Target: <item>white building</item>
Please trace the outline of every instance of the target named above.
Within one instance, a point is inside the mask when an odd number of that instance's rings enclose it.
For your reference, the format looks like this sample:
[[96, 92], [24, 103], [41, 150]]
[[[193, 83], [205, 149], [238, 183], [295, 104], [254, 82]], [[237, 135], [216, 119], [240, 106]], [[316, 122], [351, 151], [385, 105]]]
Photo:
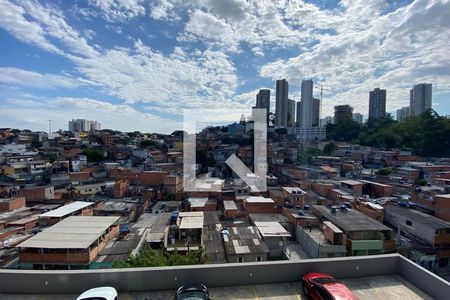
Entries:
[[22, 144], [9, 144], [1, 146], [0, 153], [3, 154], [10, 154], [23, 155], [27, 152], [26, 145]]
[[68, 130], [72, 132], [85, 131], [93, 131], [100, 130], [101, 126], [100, 122], [83, 119], [72, 119], [72, 120], [68, 122]]
[[302, 81], [301, 92], [301, 108], [300, 127], [306, 128], [314, 126], [313, 125], [313, 117], [314, 106], [313, 95], [313, 82], [310, 78], [309, 80], [304, 80]]
[[326, 139], [326, 127], [289, 127], [291, 128], [287, 128], [288, 132], [288, 134], [292, 134], [296, 136], [297, 140], [308, 141], [322, 141]]
[[410, 116], [410, 108], [408, 107], [402, 107], [404, 108], [397, 109], [396, 113], [397, 117], [397, 121], [400, 122], [401, 122], [405, 119]]

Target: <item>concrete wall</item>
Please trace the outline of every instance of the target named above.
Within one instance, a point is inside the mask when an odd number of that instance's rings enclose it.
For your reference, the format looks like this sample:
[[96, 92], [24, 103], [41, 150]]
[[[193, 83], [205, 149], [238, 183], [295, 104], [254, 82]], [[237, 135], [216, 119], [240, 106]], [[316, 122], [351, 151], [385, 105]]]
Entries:
[[[434, 229], [414, 220], [416, 219], [410, 219], [391, 210], [388, 207], [385, 211], [385, 221], [390, 224], [398, 228], [400, 223], [400, 230], [408, 233], [420, 238], [425, 241], [431, 245], [434, 245], [435, 239], [435, 229]], [[412, 222], [412, 226], [405, 225], [407, 220]]]
[[330, 255], [334, 255], [336, 257], [346, 256], [346, 247], [343, 245], [332, 245], [328, 244], [324, 245], [320, 245], [310, 236], [308, 234], [305, 230], [309, 230], [301, 227], [297, 225], [296, 234], [296, 238], [299, 243], [309, 256], [313, 258], [326, 258]]
[[290, 282], [299, 282], [303, 275], [312, 271], [327, 273], [338, 278], [352, 278], [381, 275], [398, 274], [434, 298], [439, 299], [445, 299], [450, 289], [450, 284], [424, 269], [397, 254], [390, 254], [364, 257], [353, 257], [326, 259], [315, 259], [299, 261], [287, 261], [190, 266], [127, 269], [84, 270], [62, 271], [44, 271], [0, 270], [0, 293], [41, 294], [64, 294], [79, 293], [90, 288], [107, 285], [113, 286], [121, 292], [130, 291], [143, 291], [167, 289], [174, 289], [184, 284], [189, 284], [201, 282], [211, 287]]
[[435, 299], [448, 299], [450, 288], [450, 283], [444, 279], [436, 275], [424, 268], [412, 262], [403, 256], [399, 256], [398, 261], [398, 273], [405, 279], [424, 292], [431, 296]]

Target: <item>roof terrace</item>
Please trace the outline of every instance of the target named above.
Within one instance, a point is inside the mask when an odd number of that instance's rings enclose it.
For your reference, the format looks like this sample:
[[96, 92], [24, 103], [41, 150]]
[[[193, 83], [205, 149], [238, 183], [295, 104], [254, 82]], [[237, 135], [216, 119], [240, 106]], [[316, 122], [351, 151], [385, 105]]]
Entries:
[[119, 292], [120, 297], [136, 299], [171, 299], [179, 286], [201, 282], [210, 288], [212, 299], [306, 299], [301, 290], [300, 278], [305, 274], [312, 271], [323, 272], [340, 279], [362, 299], [447, 299], [450, 283], [403, 257], [398, 254], [320, 259], [310, 259], [298, 261], [278, 261], [251, 263], [240, 263], [171, 267], [164, 267], [129, 269], [73, 270], [68, 271], [0, 270], [0, 296], [9, 299], [74, 299], [76, 295], [89, 288], [107, 285], [114, 286]]

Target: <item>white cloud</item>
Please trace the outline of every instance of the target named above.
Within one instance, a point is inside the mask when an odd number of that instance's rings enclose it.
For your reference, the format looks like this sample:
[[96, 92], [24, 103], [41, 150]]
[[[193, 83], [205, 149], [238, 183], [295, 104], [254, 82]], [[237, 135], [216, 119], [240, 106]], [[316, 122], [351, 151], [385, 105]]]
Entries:
[[7, 101], [0, 101], [0, 127], [3, 126], [17, 128], [31, 128], [39, 130], [47, 131], [48, 127], [48, 120], [51, 119], [54, 129], [67, 129], [67, 121], [75, 117], [96, 120], [102, 123], [102, 128], [106, 128], [127, 131], [158, 132], [169, 133], [173, 131], [173, 128], [181, 128], [181, 123], [173, 120], [163, 119], [156, 115], [147, 113], [140, 112], [128, 105], [124, 104], [119, 105], [88, 98], [76, 98], [60, 97], [60, 98], [33, 100], [14, 99], [14, 102], [8, 105]]
[[77, 69], [89, 80], [104, 87], [105, 92], [119, 97], [129, 103], [142, 102], [155, 103], [163, 107], [169, 107], [181, 109], [187, 105], [212, 103], [219, 101], [226, 101], [234, 92], [236, 81], [235, 71], [234, 67], [226, 55], [220, 52], [208, 50], [195, 57], [190, 57], [180, 48], [176, 48], [173, 54], [168, 57], [153, 51], [139, 40], [131, 50], [120, 48], [109, 50], [101, 55], [91, 58], [76, 59]]
[[382, 14], [386, 7], [386, 1], [371, 1], [350, 0], [341, 2], [342, 11], [336, 14], [331, 23], [323, 25], [337, 34], [330, 35], [317, 34], [317, 38], [320, 42], [297, 56], [286, 59], [279, 59], [261, 67], [260, 76], [274, 79], [287, 78], [297, 86], [303, 78], [314, 77], [318, 82], [333, 91], [324, 95], [323, 115], [333, 114], [333, 106], [344, 103], [353, 105], [357, 111], [367, 114], [368, 108], [368, 91], [379, 86], [388, 90], [387, 103], [387, 110], [391, 111], [407, 104], [409, 88], [415, 83], [423, 81], [432, 82], [442, 88], [450, 89], [450, 53], [444, 50], [450, 38], [449, 30], [443, 30], [450, 25], [450, 1], [417, 1], [387, 14]]
[[265, 2], [249, 2], [241, 0], [210, 0], [202, 3], [190, 14], [190, 18], [185, 27], [185, 31], [179, 36], [179, 40], [186, 40], [188, 41], [197, 40], [209, 42], [213, 41], [215, 45], [219, 44], [225, 51], [240, 51], [240, 43], [248, 43], [254, 50], [255, 55], [261, 56], [263, 48], [282, 48], [294, 46], [302, 46], [310, 41], [307, 29], [303, 28], [294, 29], [289, 22], [285, 22], [284, 9], [276, 2], [269, 1]]
[[[44, 50], [56, 53], [70, 58], [74, 54], [85, 56], [94, 56], [97, 52], [93, 47], [88, 45], [87, 41], [75, 30], [70, 26], [67, 23], [62, 12], [53, 7], [42, 5], [34, 0], [19, 0], [16, 4], [11, 1], [5, 0], [0, 0], [1, 9], [0, 12], [0, 26], [7, 30], [11, 34], [21, 41], [38, 46]], [[66, 49], [62, 49], [51, 42], [51, 39], [58, 39]]]
[[69, 89], [77, 88], [82, 85], [83, 81], [78, 79], [74, 79], [70, 77], [61, 75], [53, 74], [47, 74], [30, 71], [25, 70], [17, 68], [0, 67], [0, 82], [5, 83], [11, 85], [31, 87], [43, 89], [70, 88]]
[[188, 40], [194, 40], [200, 37], [204, 41], [212, 41], [221, 42], [229, 46], [236, 47], [235, 35], [238, 35], [233, 30], [230, 25], [223, 20], [218, 18], [211, 14], [206, 13], [200, 10], [195, 10], [191, 15], [189, 21], [186, 26], [186, 35], [184, 38]]
[[0, 27], [2, 27], [19, 40], [34, 45], [51, 52], [61, 53], [61, 50], [50, 42], [47, 38], [45, 32], [38, 23], [30, 21], [24, 16], [25, 12], [24, 8], [9, 1], [5, 0], [0, 0]]
[[108, 21], [117, 21], [124, 22], [129, 19], [144, 15], [146, 10], [143, 4], [144, 0], [89, 0], [89, 3], [99, 8], [103, 14], [104, 18]]
[[[125, 110], [140, 102], [144, 103], [147, 112], [179, 115], [184, 108], [221, 107], [246, 107], [253, 105], [257, 88], [252, 84], [253, 76], [272, 79], [287, 78], [295, 91], [303, 78], [313, 77], [317, 83], [331, 90], [324, 93], [324, 115], [331, 114], [335, 104], [349, 103], [355, 106], [355, 111], [367, 114], [368, 92], [377, 86], [388, 89], [388, 111], [407, 104], [408, 89], [415, 83], [427, 80], [442, 89], [450, 90], [450, 55], [447, 50], [449, 38], [450, 2], [446, 0], [418, 0], [388, 13], [391, 2], [386, 0], [342, 0], [336, 9], [329, 10], [300, 0], [282, 1], [208, 0], [158, 0], [151, 3], [135, 0], [92, 0], [88, 9], [71, 6], [76, 14], [89, 18], [99, 15], [111, 22], [102, 25], [125, 34], [135, 44], [129, 48], [114, 46], [108, 49], [92, 43], [96, 33], [89, 29], [72, 27], [63, 12], [52, 4], [42, 4], [34, 0], [0, 0], [0, 26], [21, 41], [63, 56], [73, 63], [76, 76], [42, 73], [10, 68], [0, 69], [0, 81], [10, 84], [52, 89], [87, 84], [98, 86], [106, 94], [122, 100], [124, 104], [112, 106]], [[157, 44], [147, 44], [131, 34], [124, 22], [145, 15], [154, 19], [175, 23], [160, 31], [176, 44], [169, 50]], [[239, 60], [249, 58], [256, 64], [259, 74], [250, 74], [242, 67], [251, 63]], [[236, 92], [244, 84], [250, 86], [251, 91]], [[267, 61], [275, 53], [281, 53], [280, 57]], [[91, 101], [83, 100], [91, 108], [95, 107]], [[173, 32], [172, 28], [183, 28], [181, 32]]]

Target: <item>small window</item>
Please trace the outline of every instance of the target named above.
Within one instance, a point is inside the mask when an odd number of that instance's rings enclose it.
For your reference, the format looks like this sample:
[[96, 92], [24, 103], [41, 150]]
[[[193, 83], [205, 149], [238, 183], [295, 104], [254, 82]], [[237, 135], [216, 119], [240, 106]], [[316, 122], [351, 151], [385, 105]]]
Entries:
[[242, 263], [243, 261], [243, 257], [238, 257], [238, 263]]
[[408, 220], [406, 220], [406, 225], [411, 226], [412, 226], [412, 221]]
[[257, 256], [256, 259], [257, 263], [258, 262], [262, 261], [262, 257], [261, 256]]

